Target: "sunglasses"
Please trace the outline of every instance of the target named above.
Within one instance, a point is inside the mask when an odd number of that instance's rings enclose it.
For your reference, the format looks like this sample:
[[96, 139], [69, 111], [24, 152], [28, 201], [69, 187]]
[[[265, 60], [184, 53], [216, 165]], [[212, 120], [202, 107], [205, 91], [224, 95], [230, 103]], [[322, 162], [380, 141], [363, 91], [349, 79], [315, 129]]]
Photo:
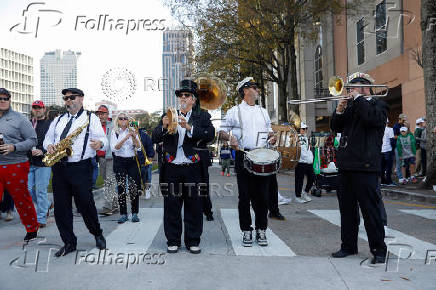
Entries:
[[123, 120], [121, 121], [125, 120], [128, 120], [128, 117], [119, 117], [118, 120]]
[[188, 93], [182, 93], [177, 97], [182, 98], [183, 97], [184, 98], [188, 98], [192, 96], [192, 94]]
[[8, 101], [11, 99], [8, 97], [0, 97], [0, 101]]
[[62, 97], [64, 101], [71, 100], [75, 100], [77, 96], [78, 97], [80, 96], [78, 95], [71, 95], [67, 96], [64, 96]]
[[41, 109], [44, 107], [36, 106], [32, 106], [32, 109]]

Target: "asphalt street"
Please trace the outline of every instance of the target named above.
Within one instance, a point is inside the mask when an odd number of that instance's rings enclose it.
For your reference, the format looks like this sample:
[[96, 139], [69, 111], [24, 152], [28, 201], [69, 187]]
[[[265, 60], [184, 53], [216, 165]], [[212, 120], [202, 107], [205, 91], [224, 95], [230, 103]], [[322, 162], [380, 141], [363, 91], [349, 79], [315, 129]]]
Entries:
[[[362, 220], [359, 236], [359, 254], [342, 259], [331, 259], [330, 254], [340, 248], [340, 229], [337, 199], [334, 191], [315, 198], [309, 203], [299, 204], [293, 200], [291, 204], [279, 206], [281, 213], [286, 217], [286, 221], [270, 220], [267, 235], [270, 245], [262, 248], [255, 244], [252, 248], [241, 248], [242, 235], [239, 229], [237, 210], [237, 189], [235, 176], [221, 176], [219, 167], [210, 168], [213, 208], [215, 220], [211, 222], [205, 220], [201, 244], [202, 254], [192, 255], [183, 247], [177, 254], [167, 254], [162, 221], [163, 213], [163, 202], [155, 185], [151, 200], [140, 199], [140, 223], [117, 224], [118, 215], [100, 218], [108, 248], [106, 252], [97, 252], [94, 238], [88, 233], [79, 214], [75, 214], [75, 232], [78, 238], [78, 251], [57, 259], [53, 254], [62, 244], [53, 215], [48, 220], [48, 226], [40, 230], [38, 239], [23, 246], [24, 229], [21, 225], [17, 214], [12, 222], [0, 221], [0, 289], [204, 289], [365, 289], [378, 288], [401, 289], [436, 289], [436, 206], [423, 203], [411, 203], [388, 199], [384, 201], [388, 216], [387, 242], [391, 253], [387, 265], [375, 267], [368, 266], [369, 249]], [[295, 198], [293, 176], [280, 174], [278, 178], [279, 190], [283, 196]], [[100, 194], [96, 199], [97, 208], [103, 206], [105, 194]], [[153, 183], [157, 185], [158, 175], [153, 173]]]

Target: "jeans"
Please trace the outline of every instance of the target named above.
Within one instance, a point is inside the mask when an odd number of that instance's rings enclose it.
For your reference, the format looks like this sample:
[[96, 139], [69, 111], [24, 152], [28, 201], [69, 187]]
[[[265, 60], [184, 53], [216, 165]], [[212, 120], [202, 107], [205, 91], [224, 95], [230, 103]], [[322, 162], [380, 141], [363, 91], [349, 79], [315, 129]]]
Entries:
[[92, 184], [93, 188], [95, 186], [98, 175], [98, 170], [99, 172], [98, 165], [98, 164], [95, 157], [93, 157], [92, 159], [91, 157], [91, 162], [93, 167], [92, 176]]
[[39, 223], [46, 224], [46, 216], [50, 203], [48, 197], [47, 190], [49, 183], [51, 175], [51, 167], [41, 167], [31, 166], [29, 171], [28, 178], [28, 189], [31, 195], [33, 200], [37, 205], [37, 219]]
[[399, 157], [398, 151], [399, 150], [395, 149], [395, 155], [396, 167], [396, 171], [397, 177], [398, 179], [402, 179], [403, 178], [402, 173], [402, 163]]
[[152, 168], [151, 164], [147, 166], [141, 166], [141, 175], [142, 181], [145, 187], [147, 188], [147, 184], [151, 184], [152, 178]]

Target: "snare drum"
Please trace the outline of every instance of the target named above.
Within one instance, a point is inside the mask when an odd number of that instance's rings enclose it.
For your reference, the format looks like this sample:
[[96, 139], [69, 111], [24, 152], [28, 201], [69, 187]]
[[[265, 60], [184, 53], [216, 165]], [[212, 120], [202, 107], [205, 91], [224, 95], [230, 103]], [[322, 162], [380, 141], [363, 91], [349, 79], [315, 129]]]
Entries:
[[279, 152], [277, 151], [265, 148], [261, 148], [259, 149], [255, 149], [246, 153], [244, 157], [244, 165], [245, 169], [251, 173], [256, 175], [265, 176], [276, 174], [279, 170], [281, 165], [281, 157]]

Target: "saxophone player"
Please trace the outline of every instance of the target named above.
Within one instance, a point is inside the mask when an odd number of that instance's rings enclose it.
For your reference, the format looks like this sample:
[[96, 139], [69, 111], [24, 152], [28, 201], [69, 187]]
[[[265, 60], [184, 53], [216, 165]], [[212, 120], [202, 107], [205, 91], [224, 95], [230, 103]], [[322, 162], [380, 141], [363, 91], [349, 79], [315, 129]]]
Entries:
[[83, 105], [84, 94], [82, 90], [75, 88], [61, 90], [67, 113], [55, 118], [51, 124], [45, 138], [43, 146], [49, 154], [55, 154], [59, 150], [56, 146], [61, 140], [69, 138], [69, 134], [82, 130], [73, 140], [71, 148], [73, 152], [69, 157], [65, 157], [52, 166], [53, 177], [52, 182], [54, 201], [54, 214], [57, 227], [64, 245], [54, 256], [60, 257], [76, 250], [77, 239], [73, 231], [73, 224], [72, 201], [73, 195], [76, 204], [90, 233], [94, 235], [97, 249], [106, 249], [106, 242], [101, 229], [92, 192], [92, 166], [91, 159], [95, 157], [97, 150], [106, 150], [108, 142], [100, 121], [96, 115], [84, 110]]

